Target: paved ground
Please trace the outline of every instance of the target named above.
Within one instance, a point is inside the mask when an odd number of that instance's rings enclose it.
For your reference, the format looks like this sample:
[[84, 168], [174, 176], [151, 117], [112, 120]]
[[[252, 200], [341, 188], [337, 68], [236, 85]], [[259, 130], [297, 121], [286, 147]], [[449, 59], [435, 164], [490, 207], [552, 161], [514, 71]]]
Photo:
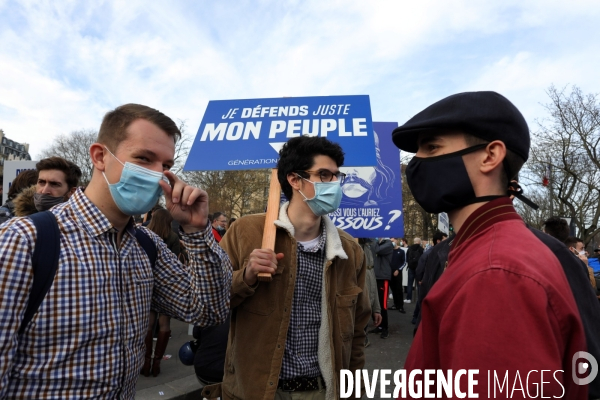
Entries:
[[152, 400], [153, 399], [169, 399], [178, 398], [178, 394], [189, 392], [191, 385], [198, 386], [195, 376], [193, 366], [187, 366], [183, 365], [178, 356], [179, 348], [186, 342], [194, 338], [188, 335], [188, 324], [172, 319], [171, 322], [171, 337], [166, 350], [165, 355], [171, 355], [170, 359], [161, 361], [161, 372], [158, 377], [147, 377], [140, 375], [136, 388], [137, 392], [136, 399]]
[[[157, 399], [171, 399], [198, 398], [198, 391], [199, 387], [195, 378], [193, 367], [183, 365], [177, 356], [180, 346], [191, 338], [188, 334], [188, 325], [173, 319], [171, 323], [172, 335], [166, 353], [172, 356], [169, 360], [162, 360], [161, 365], [161, 373], [157, 378], [140, 376], [138, 381], [136, 399], [152, 400]], [[414, 325], [411, 324], [412, 313], [414, 309], [414, 303], [405, 305], [406, 314], [402, 314], [398, 311], [389, 310], [389, 339], [382, 339], [376, 334], [368, 334], [371, 345], [365, 349], [366, 357], [366, 368], [370, 371], [377, 369], [389, 369], [394, 371], [403, 368], [403, 364], [412, 341]], [[374, 399], [380, 399], [380, 390], [378, 386]]]
[[[411, 322], [415, 304], [411, 303], [404, 306], [407, 314], [402, 314], [398, 311], [392, 310], [388, 310], [389, 322], [389, 339], [382, 339], [376, 334], [368, 334], [371, 345], [365, 349], [366, 357], [366, 363], [365, 368], [371, 372], [375, 369], [389, 369], [393, 371], [403, 368], [408, 351], [412, 342], [414, 325]], [[374, 399], [381, 399], [379, 386], [378, 385]], [[389, 385], [389, 393], [393, 392], [393, 385]], [[367, 398], [364, 392], [362, 398]]]

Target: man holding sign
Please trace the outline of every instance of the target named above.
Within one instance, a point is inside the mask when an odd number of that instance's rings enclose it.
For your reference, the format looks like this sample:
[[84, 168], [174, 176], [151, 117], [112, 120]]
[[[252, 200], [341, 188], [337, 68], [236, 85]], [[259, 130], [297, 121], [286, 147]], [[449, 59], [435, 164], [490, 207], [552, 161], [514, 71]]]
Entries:
[[[366, 269], [364, 253], [352, 237], [335, 227], [327, 215], [339, 207], [342, 195], [340, 186], [345, 176], [338, 168], [344, 163], [344, 154], [340, 146], [322, 137], [301, 136], [290, 139], [281, 149], [278, 164], [278, 179], [284, 193], [290, 201], [282, 204], [276, 226], [275, 251], [261, 248], [265, 219], [265, 214], [247, 216], [237, 220], [220, 243], [229, 255], [234, 269], [231, 302], [233, 312], [221, 396], [226, 399], [289, 399], [292, 392], [304, 399], [331, 399], [339, 397], [339, 369], [361, 369], [364, 364], [364, 327], [371, 315], [368, 296], [363, 293]], [[216, 387], [206, 387], [202, 395], [212, 398], [220, 394]], [[258, 273], [273, 274], [272, 282], [259, 282]]]

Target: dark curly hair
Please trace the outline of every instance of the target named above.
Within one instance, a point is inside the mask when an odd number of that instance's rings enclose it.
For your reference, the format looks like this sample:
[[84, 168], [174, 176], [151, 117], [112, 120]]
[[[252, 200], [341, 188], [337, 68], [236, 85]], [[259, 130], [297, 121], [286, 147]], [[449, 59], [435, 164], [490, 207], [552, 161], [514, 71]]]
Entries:
[[344, 162], [344, 153], [341, 147], [336, 143], [332, 142], [325, 138], [321, 137], [300, 136], [290, 139], [282, 148], [279, 153], [279, 160], [277, 164], [278, 172], [278, 180], [284, 193], [288, 200], [292, 200], [293, 190], [287, 179], [288, 173], [310, 170], [314, 164], [314, 156], [323, 155], [330, 157], [335, 162], [338, 167], [342, 166]]
[[436, 231], [436, 232], [433, 236], [432, 240], [434, 245], [438, 244], [438, 242], [442, 242], [444, 239], [444, 237], [448, 237], [448, 235], [440, 231]]
[[570, 231], [569, 226], [566, 220], [555, 216], [550, 218], [544, 222], [544, 232], [554, 237], [562, 242], [565, 242], [569, 236]]
[[564, 242], [567, 247], [575, 247], [578, 242], [584, 243], [583, 242], [583, 240], [579, 238], [573, 236], [569, 236]]

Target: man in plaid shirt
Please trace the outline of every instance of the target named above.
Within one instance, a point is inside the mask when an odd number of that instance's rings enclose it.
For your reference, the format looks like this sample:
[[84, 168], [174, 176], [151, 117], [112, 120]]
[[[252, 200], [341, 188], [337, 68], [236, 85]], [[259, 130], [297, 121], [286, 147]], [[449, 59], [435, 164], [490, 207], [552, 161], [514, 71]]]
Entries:
[[[189, 186], [169, 171], [173, 164], [175, 142], [181, 134], [172, 120], [158, 111], [142, 105], [128, 104], [107, 113], [101, 125], [97, 142], [89, 148], [94, 168], [92, 180], [85, 190], [78, 189], [68, 201], [52, 208], [60, 230], [60, 252], [58, 268], [53, 283], [36, 313], [20, 336], [18, 331], [25, 312], [33, 281], [31, 258], [39, 233], [30, 219], [13, 218], [0, 229], [0, 398], [29, 399], [134, 398], [136, 381], [144, 358], [144, 343], [150, 309], [186, 321], [206, 326], [222, 323], [228, 315], [232, 268], [229, 259], [215, 241], [208, 220], [208, 197], [205, 191]], [[160, 238], [145, 228], [140, 228], [155, 243], [158, 255], [154, 266], [136, 238], [132, 215], [147, 212], [164, 192], [167, 208], [181, 227], [181, 236], [190, 257], [188, 265], [181, 264]]]
[[[230, 227], [220, 244], [228, 253], [234, 268], [232, 288], [232, 315], [223, 384], [204, 387], [203, 396], [208, 398], [237, 399], [290, 399], [319, 400], [340, 398], [339, 377], [341, 369], [362, 369], [364, 365], [365, 327], [371, 315], [370, 304], [365, 288], [366, 263], [363, 250], [352, 237], [336, 227], [327, 215], [338, 209], [342, 195], [340, 186], [345, 176], [338, 168], [343, 165], [344, 155], [340, 146], [322, 137], [301, 136], [290, 139], [281, 149], [278, 164], [278, 180], [289, 202], [284, 203], [279, 211], [274, 251], [261, 248], [266, 214], [243, 216]], [[272, 282], [258, 282], [258, 273], [272, 274]]]

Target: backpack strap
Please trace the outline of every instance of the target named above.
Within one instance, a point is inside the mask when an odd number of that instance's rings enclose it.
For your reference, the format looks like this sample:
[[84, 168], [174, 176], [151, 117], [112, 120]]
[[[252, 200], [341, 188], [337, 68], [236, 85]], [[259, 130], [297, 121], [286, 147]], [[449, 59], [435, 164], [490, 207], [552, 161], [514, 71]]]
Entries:
[[44, 211], [29, 216], [36, 228], [37, 237], [32, 257], [33, 281], [26, 310], [18, 332], [21, 336], [26, 327], [34, 316], [52, 284], [58, 268], [60, 249], [60, 233], [57, 221], [53, 213], [49, 211]]
[[157, 260], [158, 255], [157, 248], [155, 243], [144, 231], [140, 229], [136, 229], [135, 235], [138, 242], [144, 250], [148, 256], [150, 260], [153, 269], [155, 265]]

